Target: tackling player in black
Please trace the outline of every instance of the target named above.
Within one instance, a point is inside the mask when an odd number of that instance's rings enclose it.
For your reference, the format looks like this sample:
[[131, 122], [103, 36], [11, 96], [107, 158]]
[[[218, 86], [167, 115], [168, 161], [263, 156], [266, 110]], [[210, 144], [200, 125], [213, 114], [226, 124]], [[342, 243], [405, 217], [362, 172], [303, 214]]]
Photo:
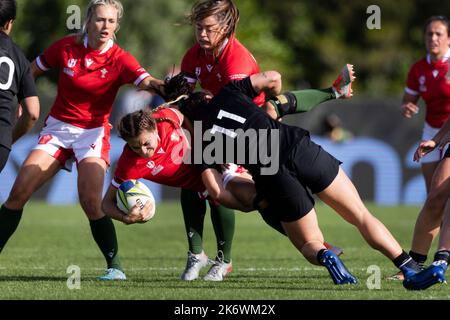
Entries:
[[[31, 129], [39, 116], [39, 101], [36, 90], [34, 81], [31, 74], [29, 62], [17, 45], [16, 46], [9, 36], [16, 16], [16, 2], [13, 0], [0, 0], [0, 173], [3, 169], [8, 159], [12, 144]], [[21, 114], [13, 129], [13, 118], [17, 105], [16, 98], [22, 105], [19, 109]]]
[[[222, 178], [216, 165], [234, 163], [244, 166], [252, 174], [257, 192], [255, 206], [269, 225], [286, 234], [294, 245], [311, 264], [326, 266], [335, 284], [354, 284], [358, 281], [346, 268], [340, 259], [323, 245], [324, 239], [318, 224], [312, 194], [315, 194], [348, 222], [356, 226], [369, 245], [387, 256], [408, 278], [419, 272], [419, 267], [401, 247], [385, 226], [368, 211], [353, 184], [340, 167], [341, 162], [310, 140], [309, 132], [303, 129], [287, 125], [273, 119], [255, 105], [251, 100], [263, 90], [268, 98], [277, 96], [281, 103], [274, 103], [290, 113], [296, 110], [297, 96], [289, 92], [280, 96], [281, 88], [281, 75], [273, 70], [251, 76], [243, 80], [229, 83], [214, 97], [208, 97], [206, 92], [189, 93], [186, 81], [181, 74], [168, 81], [164, 90], [167, 99], [173, 100], [183, 95], [186, 97], [177, 104], [181, 111], [194, 122], [194, 162], [201, 152], [204, 169], [202, 178], [210, 194], [220, 201], [222, 193], [228, 192], [222, 187]], [[202, 125], [203, 143], [200, 151], [198, 140], [198, 125]]]

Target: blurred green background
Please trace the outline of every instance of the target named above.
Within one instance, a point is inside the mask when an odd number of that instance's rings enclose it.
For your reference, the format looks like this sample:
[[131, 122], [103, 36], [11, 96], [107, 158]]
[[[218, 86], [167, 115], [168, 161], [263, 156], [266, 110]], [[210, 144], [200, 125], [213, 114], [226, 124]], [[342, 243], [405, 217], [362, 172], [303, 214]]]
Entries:
[[[237, 36], [251, 51], [263, 69], [276, 69], [283, 74], [286, 89], [301, 87], [327, 87], [341, 65], [349, 61], [357, 66], [358, 76], [357, 90], [367, 96], [401, 95], [409, 67], [425, 53], [422, 28], [427, 18], [434, 14], [450, 14], [450, 1], [424, 0], [377, 1], [359, 0], [346, 1], [330, 0], [312, 1], [292, 0], [234, 0], [241, 13]], [[179, 63], [184, 53], [194, 42], [193, 29], [184, 18], [195, 1], [177, 0], [123, 0], [125, 13], [118, 36], [118, 44], [131, 53], [157, 77], [163, 77], [171, 65]], [[83, 19], [88, 0], [18, 0], [19, 9], [17, 22], [12, 37], [24, 50], [31, 61], [55, 40], [74, 31], [66, 28], [66, 22], [70, 15], [66, 9], [71, 5], [80, 5]], [[366, 12], [369, 5], [377, 5], [381, 10], [381, 29], [368, 30], [366, 23], [371, 14]]]

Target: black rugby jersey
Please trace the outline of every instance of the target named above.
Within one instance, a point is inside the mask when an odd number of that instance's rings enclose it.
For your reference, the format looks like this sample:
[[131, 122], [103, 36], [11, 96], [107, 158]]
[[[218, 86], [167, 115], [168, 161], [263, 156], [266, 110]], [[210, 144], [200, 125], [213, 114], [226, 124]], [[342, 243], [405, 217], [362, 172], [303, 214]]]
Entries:
[[12, 141], [12, 136], [13, 114], [16, 109], [16, 97], [19, 102], [28, 97], [37, 96], [35, 84], [31, 74], [30, 64], [23, 53], [18, 46], [14, 44], [10, 37], [3, 32], [0, 32], [0, 145], [10, 148]]
[[[273, 119], [264, 111], [255, 104], [252, 99], [258, 95], [251, 84], [250, 77], [239, 81], [233, 81], [223, 87], [219, 94], [213, 98], [210, 102], [192, 110], [192, 117], [194, 121], [202, 121], [203, 143], [202, 149], [204, 166], [212, 167], [217, 164], [234, 163], [243, 166], [248, 169], [253, 176], [276, 174], [272, 169], [264, 171], [263, 168], [269, 168], [275, 164], [278, 166], [286, 162], [292, 149], [301, 138], [308, 134], [306, 130], [296, 127], [287, 125]], [[197, 148], [199, 139], [196, 135], [199, 130], [194, 133], [195, 140], [194, 145], [195, 152], [199, 152]], [[219, 141], [224, 142], [221, 148]]]

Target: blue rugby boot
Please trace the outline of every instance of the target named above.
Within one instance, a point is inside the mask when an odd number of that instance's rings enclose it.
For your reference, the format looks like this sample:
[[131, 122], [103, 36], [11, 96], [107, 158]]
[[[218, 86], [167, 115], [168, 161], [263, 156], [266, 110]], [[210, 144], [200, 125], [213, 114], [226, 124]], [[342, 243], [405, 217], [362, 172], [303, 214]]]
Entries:
[[448, 265], [445, 261], [436, 261], [431, 265], [422, 271], [411, 276], [406, 276], [404, 282], [403, 280], [403, 285], [406, 289], [411, 290], [424, 290], [435, 284], [440, 283], [446, 283], [445, 273], [447, 269]]
[[349, 284], [358, 284], [358, 280], [349, 272], [343, 263], [340, 259], [335, 253], [330, 250], [321, 250], [318, 255], [318, 260], [321, 265], [325, 266], [329, 273], [333, 281], [336, 285]]
[[411, 258], [409, 258], [406, 262], [402, 264], [399, 268], [403, 274], [405, 280], [406, 279], [411, 278], [411, 277], [420, 272], [423, 270], [423, 267], [422, 267], [416, 262]]

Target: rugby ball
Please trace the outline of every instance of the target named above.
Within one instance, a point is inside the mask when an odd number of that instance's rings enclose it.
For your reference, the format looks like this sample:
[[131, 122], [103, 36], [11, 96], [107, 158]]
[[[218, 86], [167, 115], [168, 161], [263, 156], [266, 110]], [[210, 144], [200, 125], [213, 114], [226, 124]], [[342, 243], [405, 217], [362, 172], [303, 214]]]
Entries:
[[145, 221], [152, 219], [155, 213], [155, 200], [153, 195], [151, 191], [144, 183], [137, 180], [127, 180], [120, 185], [116, 193], [117, 206], [120, 210], [126, 214], [128, 214], [130, 209], [135, 205], [142, 208], [149, 200], [152, 204], [150, 208], [150, 213], [148, 217]]

